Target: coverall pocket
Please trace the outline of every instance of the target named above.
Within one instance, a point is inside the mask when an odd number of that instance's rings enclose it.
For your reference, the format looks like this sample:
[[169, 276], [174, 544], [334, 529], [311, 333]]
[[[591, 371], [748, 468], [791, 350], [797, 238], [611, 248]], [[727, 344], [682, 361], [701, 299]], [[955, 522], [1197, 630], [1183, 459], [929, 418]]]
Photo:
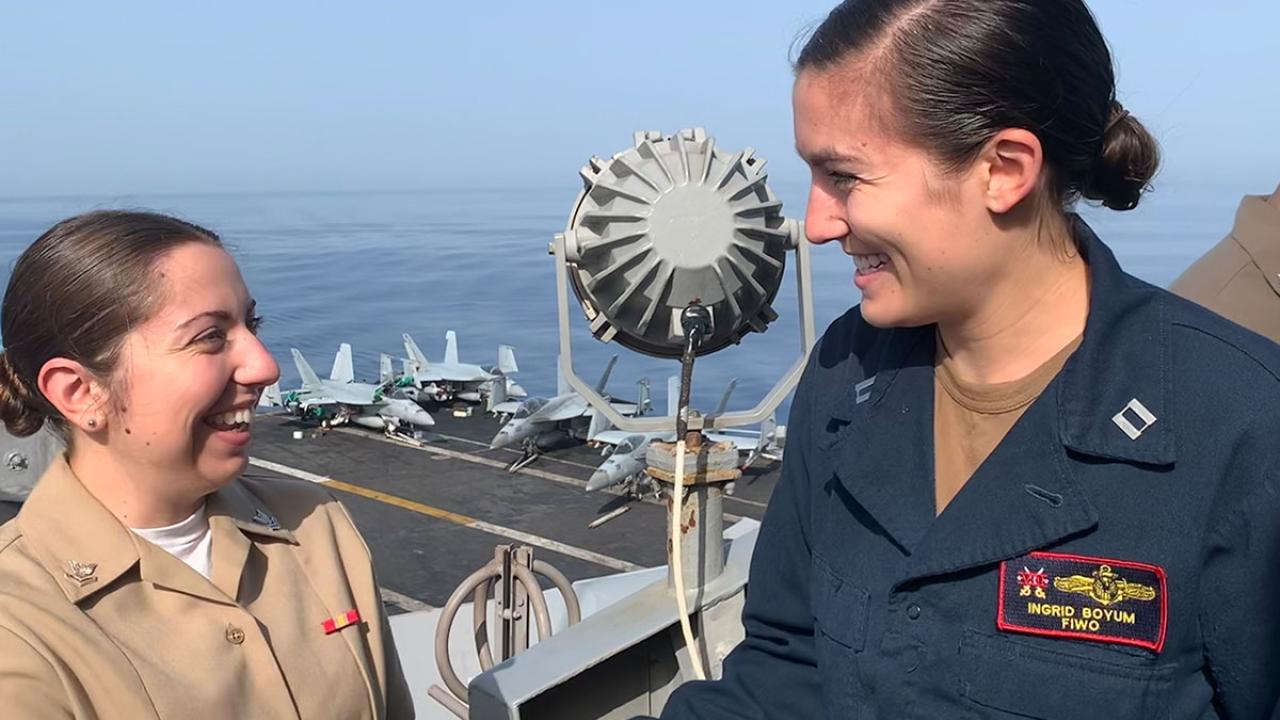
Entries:
[[965, 631], [960, 645], [962, 692], [968, 701], [984, 709], [980, 717], [1016, 717], [1043, 720], [1097, 720], [1099, 713], [1116, 720], [1166, 717], [1168, 710], [1168, 698], [1174, 666], [1152, 667], [1131, 666], [1071, 652], [1071, 641], [1063, 641], [1064, 647], [1061, 651], [1040, 648], [1018, 639], [970, 630]]
[[834, 571], [821, 557], [814, 555], [812, 559], [811, 587], [813, 610], [817, 632], [849, 650], [862, 652], [865, 642], [868, 607], [868, 593], [852, 585]]

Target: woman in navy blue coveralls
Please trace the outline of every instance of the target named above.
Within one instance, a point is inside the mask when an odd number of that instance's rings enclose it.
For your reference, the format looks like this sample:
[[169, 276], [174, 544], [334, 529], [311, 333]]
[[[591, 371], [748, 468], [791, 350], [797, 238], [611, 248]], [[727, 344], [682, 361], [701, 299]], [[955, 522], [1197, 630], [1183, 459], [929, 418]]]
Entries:
[[[684, 684], [668, 702], [663, 719], [789, 718], [1262, 719], [1280, 716], [1280, 347], [1122, 271], [1108, 247], [1070, 209], [1082, 197], [1121, 211], [1134, 208], [1159, 162], [1153, 138], [1117, 101], [1111, 58], [1094, 19], [1081, 0], [847, 0], [816, 30], [798, 58], [794, 98], [796, 146], [813, 171], [805, 231], [814, 243], [837, 242], [853, 259], [863, 302], [833, 324], [815, 348], [793, 404], [786, 461], [756, 544], [744, 620], [747, 638], [726, 660], [722, 680]], [[943, 354], [953, 375], [978, 386], [1017, 382], [1057, 358], [1065, 358], [1003, 436], [944, 504], [935, 481], [935, 367]]]

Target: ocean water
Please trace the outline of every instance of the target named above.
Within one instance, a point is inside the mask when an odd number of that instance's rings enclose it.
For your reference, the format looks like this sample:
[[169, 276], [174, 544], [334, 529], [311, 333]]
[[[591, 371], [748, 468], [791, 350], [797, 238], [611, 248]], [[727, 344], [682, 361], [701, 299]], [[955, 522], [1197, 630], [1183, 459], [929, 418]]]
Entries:
[[[445, 330], [457, 331], [462, 361], [495, 365], [498, 344], [513, 344], [520, 369], [517, 379], [534, 395], [555, 393], [557, 338], [553, 258], [546, 251], [553, 234], [563, 230], [580, 186], [571, 181], [560, 187], [529, 191], [483, 189], [345, 194], [245, 194], [22, 198], [0, 198], [0, 265], [6, 285], [15, 258], [42, 232], [61, 218], [97, 208], [141, 208], [178, 215], [217, 231], [232, 250], [266, 321], [260, 334], [280, 364], [284, 389], [298, 385], [289, 348], [300, 348], [320, 374], [327, 374], [340, 341], [353, 344], [357, 377], [376, 378], [379, 352], [402, 358], [401, 332], [411, 333], [432, 361], [442, 358]], [[1241, 195], [1221, 187], [1168, 184], [1146, 199], [1137, 211], [1122, 213], [1086, 208], [1084, 215], [1132, 273], [1163, 287], [1229, 230]], [[739, 381], [730, 408], [743, 410], [756, 404], [799, 353], [794, 281], [789, 268], [787, 281], [774, 305], [780, 316], [767, 333], [748, 337], [741, 345], [699, 360], [695, 374], [694, 405], [703, 409], [714, 407], [730, 378]], [[651, 378], [656, 408], [665, 407], [665, 379], [679, 370], [675, 361], [651, 359], [593, 339], [577, 307], [573, 308], [575, 370], [593, 383], [612, 353], [621, 356], [609, 386], [615, 397], [634, 399], [638, 378]], [[818, 331], [857, 301], [852, 262], [833, 245], [815, 248], [813, 281]], [[802, 217], [806, 186], [773, 184], [788, 216]]]

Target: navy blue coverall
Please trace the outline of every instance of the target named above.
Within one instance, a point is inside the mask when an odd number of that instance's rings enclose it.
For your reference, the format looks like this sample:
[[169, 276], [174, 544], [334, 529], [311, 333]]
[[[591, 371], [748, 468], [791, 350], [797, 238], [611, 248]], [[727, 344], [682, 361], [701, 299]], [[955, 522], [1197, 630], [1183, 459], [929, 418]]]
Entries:
[[727, 659], [722, 681], [686, 683], [668, 701], [663, 720], [766, 718], [1129, 720], [1222, 718], [1248, 720], [1280, 717], [1280, 346], [1123, 272], [1110, 250], [1077, 218], [1077, 239], [1091, 272], [1090, 309], [1082, 345], [943, 512], [935, 518], [933, 467], [935, 328], [876, 329], [854, 308], [831, 326], [815, 348], [792, 408], [782, 479], [768, 507], [755, 550], [744, 616], [746, 639]]

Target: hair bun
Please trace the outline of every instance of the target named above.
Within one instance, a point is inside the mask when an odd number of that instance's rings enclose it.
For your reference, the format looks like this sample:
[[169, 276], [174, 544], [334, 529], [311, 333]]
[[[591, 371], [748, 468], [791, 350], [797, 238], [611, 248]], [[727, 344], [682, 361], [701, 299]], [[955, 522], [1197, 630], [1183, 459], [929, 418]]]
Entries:
[[1130, 210], [1137, 206], [1141, 196], [1149, 187], [1159, 165], [1160, 155], [1158, 144], [1139, 120], [1128, 112], [1119, 102], [1112, 101], [1108, 121], [1103, 129], [1099, 153], [1095, 160], [1090, 176], [1081, 187], [1082, 197], [1099, 201], [1106, 207], [1117, 210]]
[[9, 433], [18, 437], [30, 436], [40, 430], [45, 423], [46, 415], [40, 408], [40, 404], [30, 391], [26, 383], [19, 375], [16, 368], [12, 364], [6, 352], [0, 350], [0, 417]]

